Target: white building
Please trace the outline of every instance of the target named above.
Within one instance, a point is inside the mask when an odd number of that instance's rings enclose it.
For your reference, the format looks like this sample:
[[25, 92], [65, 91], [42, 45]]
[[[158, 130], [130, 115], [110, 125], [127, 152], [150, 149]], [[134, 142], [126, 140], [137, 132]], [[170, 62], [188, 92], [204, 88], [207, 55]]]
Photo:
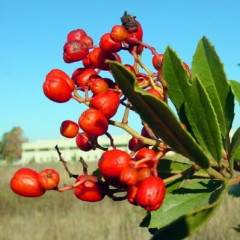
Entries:
[[[21, 164], [26, 164], [31, 162], [35, 162], [40, 163], [45, 162], [58, 161], [59, 157], [57, 152], [54, 146], [58, 145], [60, 151], [61, 151], [63, 159], [67, 161], [78, 161], [81, 155], [85, 161], [97, 161], [103, 152], [102, 150], [98, 149], [93, 151], [85, 152], [81, 150], [77, 147], [75, 142], [75, 138], [73, 139], [62, 138], [57, 140], [39, 140], [35, 142], [27, 142], [22, 145], [22, 155]], [[114, 143], [117, 148], [123, 150], [128, 151], [128, 142], [131, 136], [127, 134], [122, 134], [124, 135], [114, 136]], [[98, 142], [102, 147], [111, 149], [110, 145], [110, 141], [108, 137], [100, 136]]]

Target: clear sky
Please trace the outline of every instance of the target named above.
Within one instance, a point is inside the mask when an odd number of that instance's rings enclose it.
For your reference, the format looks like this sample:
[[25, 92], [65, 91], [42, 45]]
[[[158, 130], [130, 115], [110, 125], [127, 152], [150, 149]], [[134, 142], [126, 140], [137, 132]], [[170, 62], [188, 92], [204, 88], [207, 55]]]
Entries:
[[[64, 104], [59, 104], [52, 102], [45, 97], [42, 90], [42, 85], [46, 74], [53, 68], [60, 68], [70, 75], [73, 70], [82, 65], [78, 63], [70, 64], [64, 63], [62, 59], [62, 49], [68, 32], [74, 29], [83, 28], [95, 41], [97, 45], [101, 35], [110, 31], [113, 25], [120, 24], [120, 18], [125, 11], [136, 16], [141, 23], [144, 31], [144, 42], [148, 43], [156, 48], [158, 52], [163, 52], [168, 44], [177, 52], [181, 59], [190, 65], [198, 41], [203, 35], [207, 36], [215, 47], [225, 67], [226, 73], [229, 79], [240, 80], [240, 69], [237, 65], [240, 61], [240, 0], [205, 0], [197, 1], [189, 0], [181, 1], [177, 0], [129, 1], [124, 0], [120, 1], [107, 0], [103, 1], [60, 0], [42, 1], [18, 0], [0, 1], [0, 6], [1, 11], [0, 18], [1, 37], [0, 42], [0, 89], [1, 95], [0, 116], [0, 136], [15, 126], [21, 126], [27, 138], [31, 141], [39, 139], [55, 139], [60, 138], [59, 127], [63, 120], [71, 119], [76, 121], [85, 107], [72, 101]], [[239, 106], [236, 106], [236, 119], [233, 127], [239, 126]], [[111, 130], [117, 134], [118, 130]], [[132, 122], [134, 123], [133, 115]]]

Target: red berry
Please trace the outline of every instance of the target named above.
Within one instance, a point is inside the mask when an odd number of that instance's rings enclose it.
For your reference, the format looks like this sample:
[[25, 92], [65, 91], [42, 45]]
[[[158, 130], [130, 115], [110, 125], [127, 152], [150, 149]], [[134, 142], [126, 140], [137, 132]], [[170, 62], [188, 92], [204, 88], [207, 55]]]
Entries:
[[189, 66], [184, 62], [182, 62], [182, 63], [184, 67], [187, 71], [190, 76], [191, 74], [191, 72]]
[[130, 166], [131, 162], [131, 159], [129, 154], [122, 150], [116, 149], [112, 149], [114, 150], [109, 150], [103, 153], [100, 159], [99, 158], [98, 166], [101, 173], [107, 182], [112, 185], [117, 187], [122, 186], [120, 182], [119, 177], [123, 169]]
[[106, 33], [103, 35], [102, 36], [100, 40], [100, 43], [99, 44], [100, 48], [106, 51], [113, 52], [117, 52], [121, 50], [121, 43], [115, 41], [111, 38], [110, 33]]
[[15, 172], [15, 173], [12, 178], [10, 184], [10, 186], [13, 192], [21, 196], [28, 197], [38, 197], [44, 194], [45, 193], [45, 189], [42, 188], [38, 180], [38, 173], [35, 171], [29, 168], [22, 168]]
[[125, 184], [127, 186], [135, 185], [138, 181], [138, 172], [134, 167], [130, 166], [125, 168], [121, 171], [119, 178], [121, 183]]
[[151, 138], [150, 134], [148, 132], [144, 126], [141, 130], [141, 134], [142, 136], [147, 138]]
[[92, 66], [89, 59], [89, 56], [86, 56], [82, 61], [83, 66], [86, 68], [91, 68]]
[[66, 63], [70, 63], [79, 61], [83, 59], [88, 55], [89, 51], [89, 49], [85, 42], [79, 41], [72, 41], [70, 42], [66, 42], [64, 46], [63, 58]]
[[79, 149], [81, 149], [83, 151], [89, 151], [93, 149], [94, 145], [92, 141], [91, 142], [92, 137], [91, 135], [85, 132], [83, 132], [79, 133], [76, 137], [76, 143]]
[[121, 42], [125, 41], [128, 36], [128, 33], [126, 29], [121, 25], [115, 25], [114, 27], [113, 25], [112, 31], [111, 29], [110, 35], [113, 41], [114, 40], [116, 42]]
[[56, 78], [61, 78], [65, 80], [68, 84], [72, 91], [74, 90], [75, 86], [75, 84], [73, 80], [63, 71], [59, 69], [53, 69], [46, 75], [46, 79], [49, 80]]
[[72, 96], [72, 92], [74, 88], [74, 81], [70, 78], [64, 72], [60, 70], [54, 69], [47, 74], [45, 81], [43, 84], [43, 90], [46, 97], [55, 102], [57, 102], [61, 103], [66, 102], [70, 100]]
[[85, 36], [87, 35], [83, 36], [80, 38], [80, 41], [84, 42], [88, 47], [89, 48], [93, 47], [93, 39], [89, 36]]
[[136, 41], [141, 41], [143, 37], [143, 31], [141, 25], [138, 21], [136, 21], [137, 25], [137, 31], [136, 31], [129, 33], [128, 32], [128, 36], [125, 41], [126, 42], [129, 44], [135, 44], [138, 42]]
[[80, 68], [79, 73], [77, 76], [77, 72], [74, 77], [76, 83], [80, 90], [84, 91], [85, 88], [88, 87], [89, 81], [91, 76], [96, 75], [97, 75], [97, 72], [93, 69], [89, 68], [85, 68], [85, 69]]
[[154, 55], [152, 58], [152, 63], [154, 67], [156, 70], [160, 70], [162, 67], [163, 60], [164, 54], [156, 54], [158, 55]]
[[138, 170], [138, 182], [140, 182], [146, 178], [150, 176], [151, 176], [151, 169], [148, 167], [144, 167], [139, 169]]
[[119, 97], [117, 93], [111, 90], [107, 90], [107, 91], [96, 94], [91, 100], [90, 102], [90, 106], [102, 112], [107, 119], [109, 119], [115, 115], [119, 106], [120, 102], [120, 101]]
[[93, 94], [98, 94], [98, 93], [107, 91], [109, 87], [108, 86], [107, 82], [102, 78], [98, 75], [92, 75], [89, 80], [89, 87]]
[[[89, 180], [84, 181], [74, 189], [74, 193], [77, 198], [83, 201], [94, 202], [102, 200], [105, 196], [108, 190], [108, 186], [106, 184], [98, 182], [98, 178], [92, 175], [91, 174], [91, 179]], [[77, 183], [85, 178], [85, 175], [79, 175], [76, 181]], [[93, 179], [93, 181], [90, 180]]]
[[75, 69], [73, 73], [72, 74], [72, 78], [75, 82], [76, 84], [76, 77], [86, 69], [85, 67], [82, 67]]
[[137, 138], [133, 137], [129, 140], [128, 145], [129, 150], [131, 150], [131, 152], [138, 143], [139, 141]]
[[158, 91], [151, 87], [152, 88], [150, 88], [145, 91], [155, 96], [160, 99], [163, 99], [163, 96], [158, 92], [160, 91]]
[[68, 43], [70, 41], [79, 41], [81, 38], [82, 37], [87, 35], [85, 31], [82, 29], [75, 29], [77, 30], [72, 30], [72, 31], [68, 33], [67, 39]]
[[60, 132], [62, 136], [69, 138], [73, 138], [78, 134], [79, 128], [78, 124], [73, 121], [69, 120], [64, 120], [66, 121], [63, 121], [60, 128]]
[[132, 65], [128, 64], [124, 64], [125, 69], [126, 68], [130, 71], [135, 75], [136, 75], [136, 71]]
[[106, 118], [100, 111], [93, 108], [89, 108], [81, 114], [81, 115], [78, 122], [82, 130], [92, 135], [97, 136], [102, 135], [106, 133], [108, 129], [108, 122]]
[[131, 185], [133, 186], [129, 186], [127, 190], [127, 198], [128, 202], [134, 205], [138, 205], [136, 201], [136, 195], [138, 190], [138, 186], [136, 185]]
[[103, 78], [108, 85], [109, 88], [113, 89], [118, 90], [118, 87], [116, 82], [115, 82], [111, 79], [104, 77], [106, 78]]
[[92, 52], [89, 53], [89, 59], [92, 66], [101, 70], [110, 70], [108, 63], [107, 64], [106, 60], [110, 60], [120, 62], [121, 64], [121, 59], [119, 55], [116, 53], [109, 52], [102, 50], [104, 49], [99, 48], [95, 48]]
[[136, 201], [138, 205], [144, 208], [148, 211], [152, 211], [156, 210], [160, 208], [163, 202], [165, 196], [166, 190], [165, 184], [161, 178], [155, 176], [151, 176], [144, 179], [144, 180], [139, 183], [138, 188], [136, 195]]
[[59, 174], [53, 169], [45, 169], [38, 173], [38, 179], [39, 183], [43, 189], [48, 190], [57, 189], [58, 183], [59, 185], [60, 178]]
[[138, 164], [138, 168], [147, 167], [151, 168], [152, 166], [153, 168], [154, 163], [154, 159], [156, 156], [157, 155], [155, 151], [151, 149], [145, 148], [141, 148], [136, 154], [134, 158], [135, 161], [138, 161], [144, 158], [147, 158], [148, 160], [146, 162], [139, 165]]

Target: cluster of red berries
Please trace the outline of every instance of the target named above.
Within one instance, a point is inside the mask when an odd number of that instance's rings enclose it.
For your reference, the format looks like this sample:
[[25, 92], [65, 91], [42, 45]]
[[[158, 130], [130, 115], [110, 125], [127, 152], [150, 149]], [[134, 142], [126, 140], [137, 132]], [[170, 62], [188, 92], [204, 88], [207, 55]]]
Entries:
[[[46, 76], [43, 86], [45, 96], [54, 102], [63, 103], [73, 99], [80, 103], [86, 104], [89, 108], [81, 114], [77, 122], [70, 120], [63, 121], [60, 128], [60, 132], [64, 137], [76, 139], [76, 145], [83, 151], [88, 151], [100, 148], [104, 151], [98, 162], [98, 169], [101, 176], [89, 175], [85, 166], [82, 175], [77, 176], [74, 184], [54, 189], [60, 191], [74, 189], [74, 193], [80, 200], [93, 202], [103, 199], [106, 195], [115, 200], [119, 199], [127, 199], [131, 204], [138, 205], [149, 211], [157, 210], [162, 204], [166, 190], [164, 182], [158, 175], [157, 170], [158, 162], [169, 149], [151, 130], [145, 123], [140, 134], [130, 139], [128, 145], [130, 153], [116, 148], [108, 131], [109, 124], [115, 125], [111, 119], [118, 111], [120, 104], [127, 108], [121, 124], [127, 124], [127, 113], [134, 110], [114, 80], [99, 75], [102, 71], [111, 73], [108, 60], [122, 62], [119, 52], [126, 51], [131, 54], [134, 60], [134, 64], [123, 64], [136, 78], [139, 86], [147, 92], [164, 101], [168, 98], [165, 92], [161, 71], [162, 73], [163, 54], [157, 53], [155, 49], [143, 42], [143, 31], [141, 25], [134, 16], [125, 13], [121, 19], [123, 25], [114, 25], [110, 32], [101, 35], [98, 47], [94, 45], [93, 40], [83, 29], [77, 29], [68, 33], [63, 53], [63, 59], [66, 63], [81, 62], [82, 66], [76, 69], [70, 78], [63, 70], [53, 69]], [[145, 48], [150, 50], [152, 54], [152, 65], [157, 73], [152, 73], [141, 61], [140, 56]], [[112, 150], [105, 149], [98, 144], [98, 137], [105, 134], [110, 138]], [[143, 139], [153, 139], [162, 143], [158, 147], [152, 148]], [[125, 196], [117, 198], [113, 193], [126, 192]], [[26, 197], [30, 195], [16, 191], [17, 187], [11, 187], [15, 192]], [[182, 64], [190, 75], [190, 70], [186, 63]], [[23, 180], [23, 185], [29, 184]]]
[[58, 173], [53, 169], [45, 169], [39, 172], [36, 172], [35, 170], [28, 168], [22, 168], [15, 172], [15, 173], [12, 178], [10, 184], [11, 189], [17, 194], [26, 197], [37, 197], [42, 196], [45, 192], [47, 190], [57, 190], [60, 179], [60, 177]]

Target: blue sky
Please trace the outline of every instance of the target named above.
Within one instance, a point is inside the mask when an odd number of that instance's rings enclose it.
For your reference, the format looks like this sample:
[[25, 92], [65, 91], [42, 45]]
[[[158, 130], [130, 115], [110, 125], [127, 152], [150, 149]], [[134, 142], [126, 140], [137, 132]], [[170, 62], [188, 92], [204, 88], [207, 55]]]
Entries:
[[[10, 131], [13, 126], [21, 126], [27, 138], [31, 141], [39, 139], [55, 139], [60, 138], [59, 127], [63, 120], [71, 119], [76, 121], [85, 107], [72, 101], [64, 104], [59, 104], [52, 102], [45, 97], [42, 90], [42, 85], [46, 74], [53, 68], [59, 68], [70, 74], [82, 64], [77, 63], [71, 64], [64, 63], [62, 59], [62, 49], [68, 32], [74, 29], [83, 28], [95, 41], [97, 45], [101, 35], [110, 31], [113, 25], [120, 24], [120, 18], [125, 11], [136, 16], [141, 23], [144, 31], [144, 42], [154, 46], [158, 52], [163, 52], [169, 44], [177, 52], [181, 59], [191, 65], [191, 61], [198, 41], [203, 35], [207, 36], [215, 47], [224, 65], [226, 73], [229, 79], [240, 80], [240, 69], [237, 65], [240, 61], [240, 0], [221, 1], [213, 0], [194, 1], [190, 0], [180, 1], [163, 1], [159, 0], [149, 1], [114, 1], [110, 0], [100, 1], [65, 1], [57, 0], [48, 1], [10, 0], [8, 1], [0, 1], [1, 12], [0, 17], [1, 39], [0, 50], [0, 84], [1, 98], [0, 137], [5, 131]], [[131, 116], [130, 124], [139, 129], [140, 125], [135, 123], [136, 116]], [[236, 106], [236, 116], [234, 129], [239, 122], [239, 106]], [[120, 133], [118, 129], [110, 128], [113, 134]], [[145, 62], [150, 61], [150, 57], [146, 56]]]

